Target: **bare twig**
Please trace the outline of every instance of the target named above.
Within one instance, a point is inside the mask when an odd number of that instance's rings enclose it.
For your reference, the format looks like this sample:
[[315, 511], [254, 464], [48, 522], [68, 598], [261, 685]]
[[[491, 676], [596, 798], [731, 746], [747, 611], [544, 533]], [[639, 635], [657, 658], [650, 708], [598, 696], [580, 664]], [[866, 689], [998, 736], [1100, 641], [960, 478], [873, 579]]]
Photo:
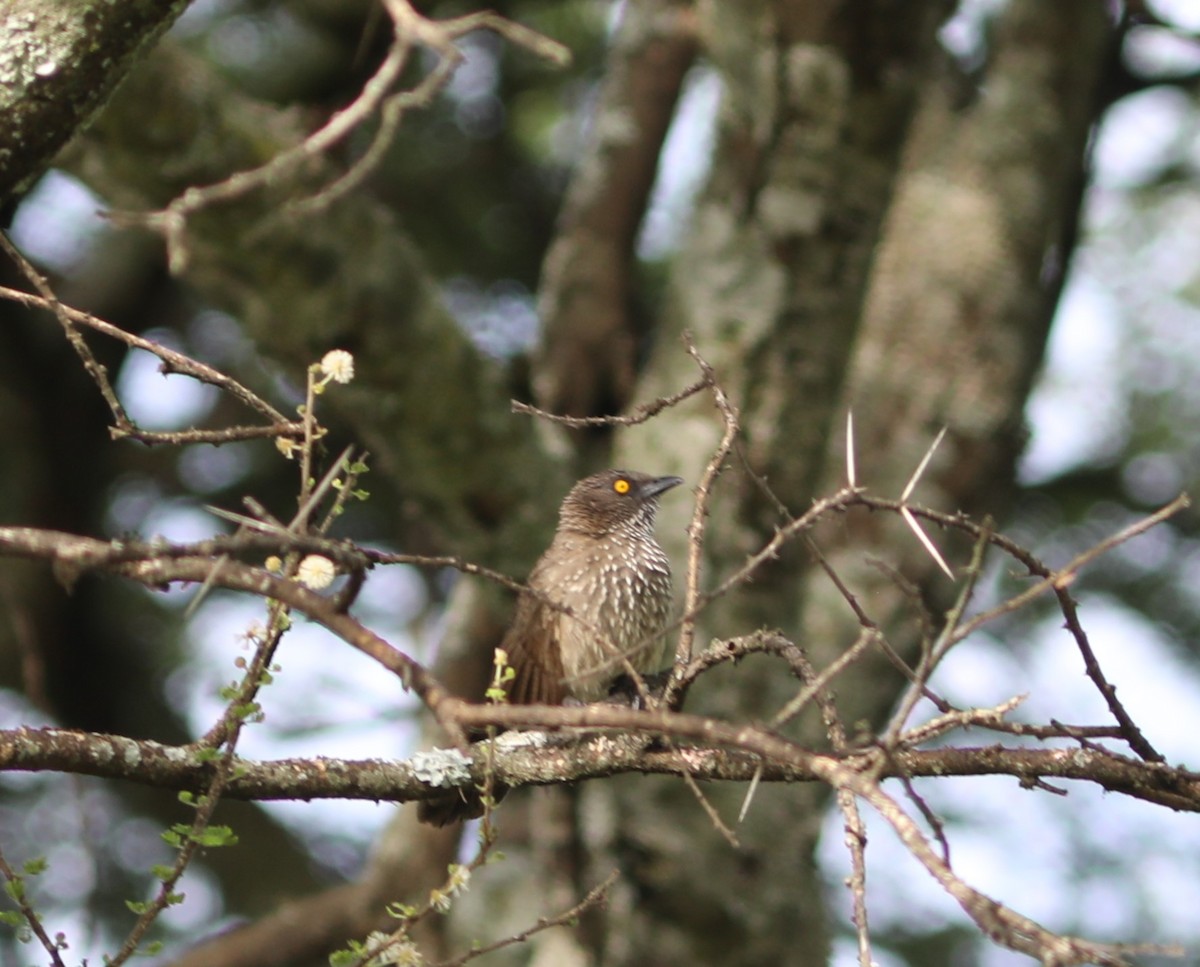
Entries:
[[[234, 560], [227, 561], [214, 582], [220, 586], [280, 601], [310, 617], [399, 677], [406, 688], [410, 688], [426, 703], [457, 744], [466, 740], [454, 722], [445, 719], [443, 703], [450, 695], [423, 666], [338, 609], [337, 603], [290, 580]], [[201, 583], [213, 572], [212, 561], [207, 557], [158, 555], [149, 557], [133, 554], [120, 559], [124, 546], [61, 533], [20, 528], [0, 528], [0, 554], [40, 558], [53, 562], [58, 570], [72, 579], [81, 569], [102, 568], [157, 589], [170, 583]], [[336, 546], [336, 542], [325, 541], [322, 546]]]
[[844, 828], [846, 835], [846, 843], [851, 859], [851, 875], [847, 884], [851, 892], [853, 908], [852, 921], [855, 925], [859, 962], [859, 967], [872, 967], [874, 960], [871, 947], [868, 910], [866, 900], [866, 864], [865, 853], [867, 842], [867, 833], [854, 794], [846, 789], [838, 789], [837, 801], [844, 818]]
[[619, 871], [614, 870], [608, 877], [594, 888], [576, 905], [560, 914], [550, 917], [540, 918], [534, 926], [508, 937], [490, 944], [481, 946], [455, 958], [437, 963], [434, 967], [458, 967], [477, 957], [514, 944], [525, 942], [530, 936], [549, 928], [573, 923], [588, 909], [601, 903], [619, 876]]
[[160, 344], [128, 332], [89, 314], [59, 303], [53, 296], [39, 296], [0, 286], [0, 297], [30, 307], [50, 311], [71, 326], [83, 326], [115, 339], [131, 347], [149, 352], [162, 360], [163, 373], [178, 373], [223, 390], [270, 421], [267, 426], [237, 427], [208, 430], [191, 430], [162, 433], [141, 430], [128, 419], [114, 416], [117, 422], [112, 431], [116, 438], [128, 437], [147, 443], [180, 444], [194, 442], [209, 442], [220, 443], [243, 439], [270, 437], [298, 437], [302, 432], [302, 424], [288, 419], [281, 413], [237, 381], [216, 369]]
[[836, 676], [859, 659], [868, 648], [877, 643], [880, 637], [878, 630], [870, 628], [863, 628], [853, 645], [839, 656], [818, 674], [814, 675], [794, 697], [770, 720], [772, 728], [778, 728], [794, 718], [804, 709], [813, 698], [819, 696]]
[[[289, 210], [313, 212], [324, 208], [358, 184], [374, 169], [399, 125], [402, 114], [410, 108], [427, 106], [448, 80], [462, 58], [453, 41], [476, 29], [489, 29], [555, 64], [569, 63], [570, 53], [560, 44], [488, 11], [439, 22], [425, 19], [405, 0], [385, 0], [384, 5], [393, 22], [393, 41], [381, 65], [353, 101], [300, 143], [284, 150], [259, 167], [242, 171], [212, 185], [189, 188], [161, 211], [150, 213], [114, 213], [114, 219], [122, 223], [142, 224], [164, 235], [171, 272], [183, 272], [190, 256], [186, 243], [187, 219], [212, 205], [227, 203], [268, 186], [285, 182], [301, 167], [332, 148], [377, 115], [383, 120], [369, 149], [346, 174], [303, 202], [292, 202]], [[433, 70], [411, 91], [392, 93], [417, 44], [434, 49], [440, 57]]]
[[689, 332], [684, 337], [688, 352], [699, 368], [723, 420], [723, 434], [696, 486], [693, 514], [688, 526], [688, 555], [683, 616], [681, 620], [672, 672], [663, 696], [664, 703], [671, 708], [681, 708], [689, 683], [683, 676], [692, 655], [695, 632], [695, 620], [699, 612], [704, 537], [713, 487], [722, 470], [739, 431], [738, 411], [726, 395], [710, 365], [699, 353]]
[[972, 558], [967, 570], [967, 579], [960, 589], [953, 606], [947, 614], [941, 633], [931, 647], [923, 648], [923, 652], [912, 682], [901, 699], [884, 734], [883, 744], [890, 747], [894, 745], [917, 703], [927, 692], [927, 683], [935, 670], [956, 641], [954, 634], [971, 599], [982, 569], [991, 529], [980, 532], [976, 540]]
[[[1028, 696], [1018, 694], [993, 707], [947, 711], [920, 725], [897, 735], [888, 747], [912, 747], [932, 740], [950, 732], [975, 727], [1001, 729], [1006, 716], [1024, 702]], [[1063, 737], [1061, 732], [1053, 730], [1039, 738]]]
[[533, 416], [573, 428], [581, 428], [599, 426], [630, 426], [644, 423], [664, 410], [673, 406], [707, 388], [710, 384], [705, 378], [676, 393], [633, 407], [630, 412], [624, 415], [593, 417], [574, 417], [550, 413], [530, 404], [515, 400], [511, 401], [511, 412]]
[[[964, 623], [953, 636], [959, 641], [982, 625], [1003, 614], [1008, 614], [1048, 590], [1054, 591], [1083, 657], [1088, 675], [1101, 693], [1114, 717], [1121, 726], [1128, 742], [1146, 761], [1163, 761], [1163, 756], [1153, 748], [1116, 696], [1116, 691], [1101, 670], [1087, 637], [1078, 621], [1074, 604], [1066, 590], [1082, 568], [1107, 552], [1175, 515], [1191, 504], [1186, 494], [1182, 494], [1169, 504], [1103, 540], [1075, 557], [1063, 568], [1052, 572], [1042, 567], [1044, 578], [1022, 593]], [[1031, 560], [1031, 555], [1025, 555], [1025, 560]]]

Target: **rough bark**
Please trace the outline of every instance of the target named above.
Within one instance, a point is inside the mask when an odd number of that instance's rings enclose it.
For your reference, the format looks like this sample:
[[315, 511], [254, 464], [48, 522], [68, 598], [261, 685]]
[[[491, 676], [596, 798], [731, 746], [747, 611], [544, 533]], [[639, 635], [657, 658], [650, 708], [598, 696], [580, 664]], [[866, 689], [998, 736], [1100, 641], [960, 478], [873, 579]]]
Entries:
[[634, 311], [634, 243], [658, 168], [659, 155], [686, 75], [696, 53], [695, 17], [690, 4], [652, 2], [628, 3], [607, 60], [604, 85], [598, 97], [591, 144], [577, 166], [545, 261], [539, 287], [539, 312], [545, 324], [535, 371], [539, 403], [552, 412], [584, 417], [621, 412], [631, 401], [644, 336]]
[[134, 0], [118, 4], [102, 0], [8, 0], [0, 10], [0, 175], [0, 204], [28, 188], [63, 146], [95, 114], [146, 48], [154, 42], [187, 6], [186, 0]]

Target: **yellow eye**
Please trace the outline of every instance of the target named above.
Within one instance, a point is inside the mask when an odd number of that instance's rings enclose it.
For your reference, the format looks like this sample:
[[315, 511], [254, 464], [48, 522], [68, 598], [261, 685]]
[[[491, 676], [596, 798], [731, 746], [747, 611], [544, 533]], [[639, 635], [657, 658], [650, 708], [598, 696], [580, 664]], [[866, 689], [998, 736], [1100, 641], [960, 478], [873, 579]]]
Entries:
[[623, 495], [628, 493], [631, 488], [630, 482], [624, 478], [618, 478], [612, 485], [615, 492]]

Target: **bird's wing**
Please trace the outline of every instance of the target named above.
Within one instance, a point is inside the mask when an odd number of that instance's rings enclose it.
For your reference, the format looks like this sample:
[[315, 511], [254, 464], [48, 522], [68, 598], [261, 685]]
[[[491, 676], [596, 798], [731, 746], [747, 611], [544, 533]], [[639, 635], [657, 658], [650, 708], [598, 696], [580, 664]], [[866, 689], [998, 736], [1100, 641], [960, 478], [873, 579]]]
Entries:
[[515, 675], [508, 687], [509, 702], [513, 704], [562, 704], [565, 698], [564, 673], [558, 639], [562, 615], [528, 592], [520, 595], [514, 620], [502, 644]]

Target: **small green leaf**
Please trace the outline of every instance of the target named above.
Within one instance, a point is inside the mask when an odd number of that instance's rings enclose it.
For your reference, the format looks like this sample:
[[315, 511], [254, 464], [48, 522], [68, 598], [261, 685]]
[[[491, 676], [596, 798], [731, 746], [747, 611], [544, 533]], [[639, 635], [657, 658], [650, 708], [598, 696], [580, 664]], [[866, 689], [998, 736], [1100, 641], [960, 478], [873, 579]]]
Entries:
[[348, 965], [361, 963], [367, 951], [365, 946], [360, 940], [350, 940], [345, 948], [332, 952], [329, 956], [330, 967], [348, 967]]
[[25, 896], [25, 885], [23, 880], [19, 876], [5, 882], [5, 892], [14, 900], [21, 901]]
[[214, 825], [197, 832], [189, 832], [189, 837], [195, 842], [202, 846], [209, 847], [219, 847], [232, 846], [238, 844], [238, 838], [229, 826], [219, 825]]
[[143, 901], [136, 901], [126, 900], [125, 904], [130, 911], [136, 915], [143, 915], [149, 908], [149, 904]]
[[25, 924], [25, 920], [22, 914], [15, 911], [0, 911], [0, 922], [11, 927], [18, 928]]
[[170, 879], [175, 875], [175, 871], [173, 867], [162, 865], [154, 865], [151, 869], [152, 874], [158, 879], [165, 882]]
[[45, 871], [48, 867], [48, 863], [45, 857], [36, 857], [25, 862], [22, 868], [24, 873], [31, 876], [37, 875]]

